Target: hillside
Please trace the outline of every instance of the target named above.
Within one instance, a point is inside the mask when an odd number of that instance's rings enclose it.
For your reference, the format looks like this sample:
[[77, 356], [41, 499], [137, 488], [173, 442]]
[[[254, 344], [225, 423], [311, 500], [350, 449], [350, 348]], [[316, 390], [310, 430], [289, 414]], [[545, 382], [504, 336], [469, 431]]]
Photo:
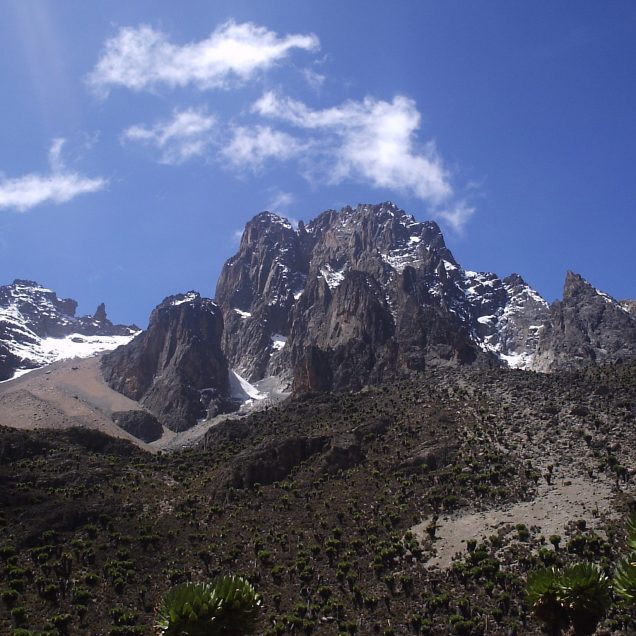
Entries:
[[[208, 578], [219, 572], [243, 572], [265, 597], [258, 633], [459, 634], [539, 634], [539, 626], [529, 614], [522, 594], [526, 571], [540, 564], [588, 558], [607, 566], [614, 559], [623, 539], [620, 530], [625, 511], [633, 502], [634, 430], [636, 367], [632, 363], [552, 376], [504, 369], [429, 371], [419, 376], [356, 393], [306, 394], [240, 420], [212, 427], [198, 448], [153, 457], [126, 442], [84, 430], [24, 432], [2, 428], [0, 433], [3, 605], [0, 614], [0, 631], [7, 634], [17, 622], [34, 631], [56, 624], [53, 634], [151, 634], [152, 612], [161, 594], [176, 581]], [[543, 500], [558, 505], [557, 523], [546, 521], [532, 503]], [[606, 627], [634, 631], [634, 619], [615, 613], [606, 618]], [[467, 524], [477, 545], [462, 542], [458, 531]], [[558, 552], [548, 541], [551, 533], [562, 536]], [[451, 562], [453, 547], [460, 546], [461, 557]]]

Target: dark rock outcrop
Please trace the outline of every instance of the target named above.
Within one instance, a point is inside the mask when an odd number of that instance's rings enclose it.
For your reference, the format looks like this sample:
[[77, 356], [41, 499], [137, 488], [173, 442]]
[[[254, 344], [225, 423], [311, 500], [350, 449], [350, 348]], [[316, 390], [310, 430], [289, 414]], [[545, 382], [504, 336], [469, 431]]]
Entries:
[[325, 436], [307, 437], [294, 436], [276, 440], [270, 440], [253, 449], [247, 450], [240, 453], [233, 459], [227, 470], [227, 474], [221, 481], [220, 486], [221, 490], [228, 487], [241, 488], [247, 488], [259, 484], [266, 485], [283, 479], [298, 465], [313, 455], [324, 451], [329, 442], [329, 437]]
[[104, 356], [102, 360], [102, 373], [107, 383], [114, 389], [141, 404], [164, 425], [174, 431], [181, 431], [193, 427], [199, 419], [213, 416], [228, 409], [228, 365], [221, 348], [223, 318], [220, 309], [212, 300], [200, 297], [196, 291], [168, 297], [151, 313], [148, 328], [128, 344]]
[[154, 415], [145, 410], [132, 410], [128, 411], [118, 411], [113, 413], [111, 417], [114, 423], [127, 432], [146, 443], [150, 443], [160, 439], [163, 433], [163, 429], [161, 424]]
[[636, 357], [636, 318], [620, 303], [606, 294], [597, 290], [579, 275], [569, 271], [566, 277], [562, 300], [553, 304], [550, 311], [550, 318], [541, 335], [532, 368], [541, 371], [572, 370], [591, 365], [622, 362]]
[[389, 202], [326, 211], [308, 224], [295, 229], [287, 221], [271, 213], [262, 213], [247, 224], [238, 254], [226, 262], [216, 291], [226, 319], [224, 345], [233, 366], [252, 381], [273, 375], [299, 393], [339, 389], [354, 389], [439, 365], [504, 366], [545, 371], [616, 362], [636, 357], [636, 301], [616, 301], [573, 274], [568, 274], [563, 300], [551, 306], [516, 273], [502, 279], [495, 274], [463, 270], [447, 247], [439, 227], [433, 222], [419, 222]]
[[308, 266], [307, 253], [309, 239], [302, 225], [296, 232], [288, 221], [268, 212], [263, 212], [255, 217], [246, 225], [237, 254], [227, 261], [217, 282], [216, 298], [222, 308], [225, 325], [223, 348], [232, 367], [249, 381], [257, 380], [267, 375], [282, 374], [287, 365], [279, 360], [281, 346], [289, 332], [289, 315], [296, 298], [304, 288]]

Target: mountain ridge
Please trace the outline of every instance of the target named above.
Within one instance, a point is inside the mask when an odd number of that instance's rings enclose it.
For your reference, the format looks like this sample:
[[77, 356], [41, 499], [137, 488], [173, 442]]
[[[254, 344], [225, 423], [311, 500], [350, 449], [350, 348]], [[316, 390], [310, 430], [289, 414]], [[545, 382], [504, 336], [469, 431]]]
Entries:
[[[355, 390], [420, 373], [426, 369], [451, 366], [508, 367], [547, 373], [636, 359], [636, 302], [616, 300], [570, 271], [566, 277], [563, 299], [550, 305], [517, 273], [500, 278], [498, 274], [464, 269], [449, 249], [436, 222], [418, 221], [391, 202], [324, 211], [311, 221], [293, 226], [287, 219], [266, 210], [247, 222], [237, 252], [226, 261], [217, 283], [215, 300], [203, 298], [195, 291], [168, 297], [154, 309], [147, 331], [103, 358], [102, 371], [108, 386], [135, 400], [169, 430], [180, 432], [221, 413], [233, 411], [245, 404], [248, 409], [270, 396], [280, 399], [291, 393]], [[131, 340], [133, 328], [111, 325], [101, 304], [93, 317], [75, 318], [76, 301], [60, 299], [51, 291], [29, 281], [17, 281], [0, 289], [5, 296], [29, 296], [41, 300], [30, 304], [33, 324], [53, 325], [41, 333], [62, 336], [71, 328], [122, 333]], [[13, 332], [35, 333], [26, 318]], [[45, 365], [47, 358], [20, 362], [25, 368]], [[11, 326], [11, 311], [17, 311], [11, 303], [5, 323]]]
[[104, 303], [100, 304], [92, 316], [76, 316], [77, 302], [72, 299], [61, 299], [51, 290], [34, 281], [23, 279], [17, 279], [8, 285], [0, 286], [0, 381], [8, 380], [16, 375], [58, 360], [73, 357], [84, 357], [125, 344], [140, 330], [137, 326], [115, 325], [108, 319]]

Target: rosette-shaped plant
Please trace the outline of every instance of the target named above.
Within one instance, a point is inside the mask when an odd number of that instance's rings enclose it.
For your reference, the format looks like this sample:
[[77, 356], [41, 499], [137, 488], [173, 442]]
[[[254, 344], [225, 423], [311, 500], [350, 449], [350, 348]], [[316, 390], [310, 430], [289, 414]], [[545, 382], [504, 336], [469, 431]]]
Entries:
[[629, 519], [626, 525], [627, 533], [627, 555], [621, 559], [615, 570], [613, 582], [613, 586], [616, 593], [620, 596], [622, 601], [628, 604], [634, 604], [636, 601], [636, 514], [632, 514]]
[[589, 563], [580, 563], [563, 568], [560, 572], [557, 581], [557, 600], [564, 607], [577, 635], [592, 634], [595, 630], [598, 623], [604, 615], [611, 603], [609, 579], [597, 565]]
[[609, 579], [595, 564], [582, 563], [561, 568], [544, 568], [529, 575], [527, 583], [527, 596], [533, 610], [539, 619], [545, 623], [550, 634], [559, 635], [567, 626], [572, 625], [575, 634], [582, 635], [593, 633], [599, 621], [605, 613], [611, 602]]
[[156, 629], [158, 636], [242, 636], [253, 633], [261, 600], [253, 586], [244, 578], [237, 576], [218, 577], [211, 583], [186, 583], [176, 586], [165, 595], [157, 611]]
[[567, 624], [568, 620], [566, 612], [557, 597], [557, 582], [559, 574], [555, 567], [537, 569], [528, 575], [526, 590], [529, 603], [536, 616], [545, 624], [550, 634], [558, 635]]

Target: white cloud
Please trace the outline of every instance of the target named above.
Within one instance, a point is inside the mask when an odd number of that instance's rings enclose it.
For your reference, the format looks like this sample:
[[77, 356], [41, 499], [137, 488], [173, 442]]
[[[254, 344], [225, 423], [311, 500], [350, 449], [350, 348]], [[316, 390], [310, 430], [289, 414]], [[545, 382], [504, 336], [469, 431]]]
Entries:
[[450, 207], [439, 210], [436, 212], [436, 216], [441, 217], [449, 223], [455, 231], [460, 232], [462, 231], [465, 225], [475, 212], [475, 207], [471, 206], [465, 201], [461, 200]]
[[286, 160], [296, 157], [305, 150], [306, 145], [291, 135], [266, 126], [240, 127], [233, 128], [232, 138], [222, 151], [222, 155], [236, 167], [248, 167], [254, 170], [259, 170], [267, 160]]
[[112, 87], [121, 86], [137, 91], [152, 89], [163, 84], [171, 88], [194, 85], [201, 89], [219, 88], [226, 87], [231, 80], [245, 81], [257, 72], [269, 68], [286, 57], [294, 49], [312, 51], [319, 48], [319, 39], [313, 34], [293, 34], [280, 37], [275, 33], [252, 23], [237, 23], [229, 21], [218, 27], [207, 39], [179, 46], [170, 42], [166, 35], [146, 25], [135, 28], [129, 27], [121, 28], [117, 34], [106, 42], [104, 50], [95, 67], [88, 77], [88, 84], [99, 94], [106, 96]]
[[12, 179], [0, 178], [0, 209], [14, 209], [23, 212], [36, 206], [47, 202], [62, 203], [69, 201], [80, 195], [99, 191], [105, 188], [109, 182], [102, 178], [89, 178], [73, 172], [65, 171], [61, 155], [64, 139], [55, 138], [49, 151], [50, 174], [40, 174], [34, 173]]
[[317, 91], [322, 88], [326, 80], [326, 76], [310, 69], [307, 68], [302, 70], [302, 74], [305, 80], [309, 86], [313, 89]]
[[[280, 190], [274, 190], [271, 194], [271, 198], [266, 205], [266, 209], [270, 211], [280, 213], [286, 210], [296, 201], [296, 197], [291, 193]], [[297, 227], [298, 221], [293, 218], [289, 218], [292, 226]]]
[[150, 127], [139, 125], [131, 126], [123, 132], [122, 139], [129, 141], [136, 141], [153, 146], [161, 151], [160, 162], [168, 164], [177, 165], [186, 161], [191, 158], [204, 155], [212, 141], [212, 132], [216, 124], [216, 119], [213, 115], [209, 115], [203, 110], [198, 110], [190, 108], [183, 111], [174, 111], [172, 119], [161, 121]]
[[49, 164], [51, 168], [52, 172], [57, 173], [63, 171], [64, 165], [61, 154], [65, 139], [61, 138], [55, 138], [52, 142], [51, 146], [49, 150]]
[[375, 186], [408, 193], [433, 204], [438, 204], [452, 195], [452, 190], [447, 173], [436, 150], [434, 142], [430, 141], [420, 148], [416, 148], [416, 133], [420, 125], [420, 115], [414, 101], [403, 96], [397, 96], [390, 102], [366, 98], [361, 102], [350, 101], [336, 107], [320, 110], [312, 110], [303, 103], [289, 98], [282, 98], [271, 92], [266, 92], [253, 106], [253, 111], [263, 116], [281, 119], [297, 127], [322, 132], [323, 151], [333, 155], [334, 162], [323, 162], [323, 166], [328, 165], [328, 179], [333, 183], [339, 183], [346, 179], [351, 179], [368, 182]]
[[231, 238], [231, 242], [233, 246], [238, 247], [240, 244], [243, 234], [244, 229], [235, 229], [232, 233]]

